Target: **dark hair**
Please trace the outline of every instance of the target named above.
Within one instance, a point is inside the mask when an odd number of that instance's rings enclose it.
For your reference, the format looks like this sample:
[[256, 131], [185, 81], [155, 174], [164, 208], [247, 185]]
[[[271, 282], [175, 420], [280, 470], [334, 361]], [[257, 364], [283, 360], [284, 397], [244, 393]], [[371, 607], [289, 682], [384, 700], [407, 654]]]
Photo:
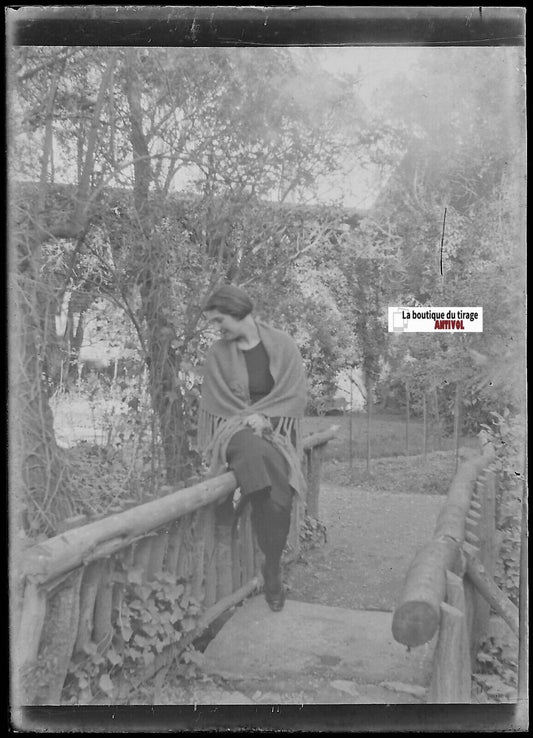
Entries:
[[253, 309], [253, 303], [247, 294], [241, 289], [233, 285], [224, 285], [219, 288], [210, 296], [203, 311], [216, 310], [240, 320], [246, 317]]

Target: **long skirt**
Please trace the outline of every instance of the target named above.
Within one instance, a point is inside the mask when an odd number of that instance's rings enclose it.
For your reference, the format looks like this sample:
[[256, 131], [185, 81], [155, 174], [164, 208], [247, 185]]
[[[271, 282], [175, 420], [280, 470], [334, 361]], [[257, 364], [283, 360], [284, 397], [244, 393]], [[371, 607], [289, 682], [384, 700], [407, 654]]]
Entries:
[[227, 448], [227, 459], [229, 468], [234, 472], [244, 500], [249, 499], [252, 506], [251, 518], [258, 543], [265, 556], [265, 580], [269, 581], [271, 588], [279, 587], [279, 573], [281, 556], [286, 543], [289, 530], [293, 491], [289, 483], [288, 464], [282, 454], [268, 441], [254, 433], [250, 427], [235, 433]]

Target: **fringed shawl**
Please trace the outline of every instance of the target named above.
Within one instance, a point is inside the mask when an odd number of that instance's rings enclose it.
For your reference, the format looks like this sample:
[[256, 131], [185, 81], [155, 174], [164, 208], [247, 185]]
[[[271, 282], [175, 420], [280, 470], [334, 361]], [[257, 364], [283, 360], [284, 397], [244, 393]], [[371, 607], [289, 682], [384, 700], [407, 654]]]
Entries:
[[290, 464], [292, 478], [301, 490], [301, 481], [296, 478], [301, 475], [300, 462], [303, 452], [301, 422], [304, 414], [307, 397], [307, 385], [300, 353], [292, 338], [286, 333], [267, 325], [260, 321], [256, 321], [259, 335], [269, 358], [269, 368], [274, 381], [274, 386], [268, 395], [251, 405], [248, 384], [249, 380], [244, 355], [235, 342], [222, 339], [216, 342], [209, 352], [205, 365], [198, 423], [198, 447], [209, 455], [211, 466], [219, 461], [225, 464], [225, 450], [232, 436], [245, 425], [246, 416], [257, 413], [277, 420], [269, 439], [283, 454]]

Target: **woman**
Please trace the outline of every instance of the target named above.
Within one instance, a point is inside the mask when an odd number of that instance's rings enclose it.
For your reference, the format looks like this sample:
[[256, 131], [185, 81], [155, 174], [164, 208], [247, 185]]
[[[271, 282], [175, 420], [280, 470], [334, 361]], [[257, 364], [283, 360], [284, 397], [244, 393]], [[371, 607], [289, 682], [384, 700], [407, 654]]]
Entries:
[[221, 337], [210, 349], [205, 365], [200, 406], [198, 439], [200, 448], [209, 454], [212, 471], [227, 467], [234, 472], [244, 500], [249, 499], [252, 506], [252, 522], [258, 543], [265, 556], [263, 569], [265, 598], [273, 611], [283, 609], [285, 597], [280, 570], [281, 555], [289, 532], [293, 492], [303, 493], [305, 484], [301, 469], [302, 446], [301, 423], [306, 403], [306, 381], [300, 353], [292, 338], [284, 332], [269, 326], [252, 316], [253, 303], [243, 290], [231, 285], [224, 285], [211, 295], [204, 310], [207, 320], [219, 329]]

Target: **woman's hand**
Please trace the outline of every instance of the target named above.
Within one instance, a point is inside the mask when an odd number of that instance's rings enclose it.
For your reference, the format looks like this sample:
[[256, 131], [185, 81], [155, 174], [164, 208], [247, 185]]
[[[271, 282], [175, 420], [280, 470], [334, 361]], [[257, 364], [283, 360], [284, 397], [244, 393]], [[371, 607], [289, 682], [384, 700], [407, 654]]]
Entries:
[[251, 427], [255, 434], [261, 435], [264, 429], [270, 428], [270, 423], [267, 417], [264, 416], [257, 413], [255, 413], [246, 417], [245, 421], [247, 425]]

